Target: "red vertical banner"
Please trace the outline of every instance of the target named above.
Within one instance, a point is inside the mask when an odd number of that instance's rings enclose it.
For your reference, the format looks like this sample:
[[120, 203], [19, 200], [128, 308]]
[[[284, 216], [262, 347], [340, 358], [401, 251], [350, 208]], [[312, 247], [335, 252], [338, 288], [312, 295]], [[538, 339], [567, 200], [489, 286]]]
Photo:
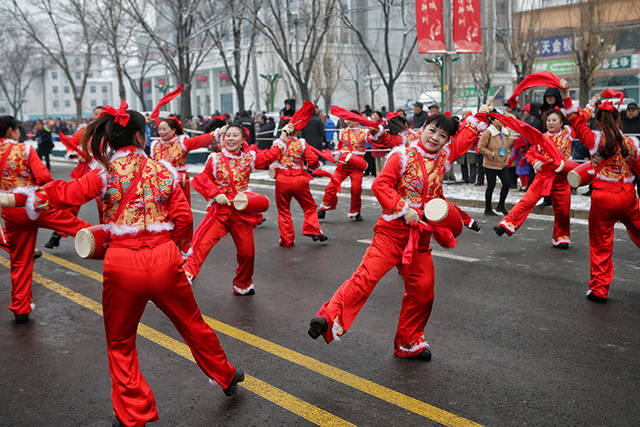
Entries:
[[441, 53], [446, 52], [443, 28], [443, 21], [442, 0], [416, 0], [416, 24], [418, 53]]
[[453, 0], [453, 26], [452, 31], [454, 46], [456, 53], [482, 53], [482, 47], [481, 19], [480, 10], [480, 0]]

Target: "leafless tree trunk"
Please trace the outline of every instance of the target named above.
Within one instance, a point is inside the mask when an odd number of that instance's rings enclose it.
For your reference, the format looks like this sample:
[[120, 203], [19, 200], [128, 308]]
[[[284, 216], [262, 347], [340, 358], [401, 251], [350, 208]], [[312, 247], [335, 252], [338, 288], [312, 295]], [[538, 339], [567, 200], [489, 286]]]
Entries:
[[475, 84], [480, 104], [485, 104], [487, 101], [489, 93], [491, 87], [493, 71], [490, 59], [486, 53], [475, 54], [471, 60], [470, 73]]
[[345, 63], [344, 46], [341, 42], [340, 37], [340, 31], [341, 27], [336, 23], [332, 27], [327, 35], [325, 42], [318, 54], [318, 58], [311, 77], [311, 86], [314, 96], [313, 102], [317, 104], [322, 97], [325, 111], [328, 112], [331, 105], [333, 95], [341, 83], [345, 72]]
[[310, 99], [310, 80], [313, 68], [324, 39], [332, 24], [337, 0], [300, 0], [294, 11], [289, 5], [289, 0], [272, 0], [266, 3], [261, 14], [249, 2], [245, 0], [244, 5], [248, 15], [255, 16], [255, 26], [271, 44], [291, 77], [296, 83], [300, 91], [299, 95], [304, 100]]
[[[192, 81], [197, 71], [213, 48], [209, 29], [219, 21], [219, 11], [211, 8], [213, 4], [208, 0], [165, 0], [158, 2], [151, 0], [125, 0], [125, 9], [137, 23], [141, 29], [153, 42], [163, 57], [166, 65], [178, 83], [182, 83], [181, 108], [181, 116], [186, 117], [191, 115], [191, 99]], [[156, 21], [154, 26], [148, 19], [147, 10], [155, 11]]]
[[573, 48], [577, 67], [579, 71], [580, 105], [586, 105], [590, 98], [596, 69], [600, 66], [610, 46], [616, 38], [618, 33], [614, 27], [606, 25], [611, 11], [610, 6], [606, 0], [587, 0], [580, 5], [578, 26], [572, 28]]
[[[256, 25], [257, 14], [252, 14], [246, 17], [242, 8], [237, 7], [237, 0], [223, 0], [223, 20], [213, 28], [211, 37], [222, 59], [231, 83], [234, 87], [238, 101], [238, 110], [245, 110], [245, 90], [249, 76], [251, 55], [256, 55], [254, 50], [257, 32]], [[251, 4], [251, 10], [259, 11], [262, 3], [256, 0], [245, 0]], [[227, 41], [231, 41], [231, 54], [229, 51]], [[210, 1], [218, 3], [217, 0]]]
[[[387, 91], [389, 111], [394, 111], [394, 85], [404, 70], [415, 49], [417, 42], [414, 8], [414, 3], [407, 0], [376, 0], [371, 7], [378, 8], [382, 18], [382, 40], [374, 40], [370, 38], [363, 32], [363, 28], [355, 24], [349, 10], [341, 3], [341, 14], [342, 20], [347, 27], [354, 32], [359, 43], [373, 65]], [[398, 23], [402, 23], [400, 40], [392, 40], [392, 33]]]
[[[63, 4], [49, 0], [33, 0], [29, 2], [25, 1], [12, 0], [12, 12], [18, 25], [31, 40], [42, 48], [55, 64], [61, 68], [70, 85], [76, 105], [76, 115], [78, 121], [82, 116], [82, 101], [93, 59], [93, 49], [96, 40], [88, 21], [92, 17], [88, 0], [66, 0]], [[82, 58], [81, 65], [80, 79], [74, 78], [77, 71], [73, 65], [75, 58]]]
[[[152, 60], [151, 47], [149, 42], [145, 45], [138, 46], [136, 50], [137, 54], [136, 56], [138, 69], [136, 73], [137, 77], [131, 74], [127, 66], [123, 66], [123, 73], [127, 79], [134, 93], [141, 103], [141, 111], [149, 111], [154, 107], [146, 104], [144, 93], [145, 88], [144, 83], [147, 79], [149, 73], [158, 63]], [[148, 85], [151, 85], [150, 80]]]
[[[11, 108], [14, 117], [18, 117], [24, 98], [31, 83], [44, 72], [42, 67], [38, 67], [33, 64], [36, 50], [31, 40], [20, 33], [17, 29], [10, 27], [5, 27], [0, 35], [0, 55], [3, 59], [4, 63], [3, 71], [0, 75], [0, 88]], [[7, 15], [2, 14], [3, 18]]]

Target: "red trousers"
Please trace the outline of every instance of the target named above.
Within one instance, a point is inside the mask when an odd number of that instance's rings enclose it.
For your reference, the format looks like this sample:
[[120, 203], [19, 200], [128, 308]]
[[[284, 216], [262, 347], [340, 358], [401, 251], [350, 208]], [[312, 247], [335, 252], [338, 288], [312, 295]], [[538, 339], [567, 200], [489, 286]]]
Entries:
[[255, 252], [253, 230], [257, 223], [257, 215], [252, 215], [253, 220], [228, 206], [214, 204], [209, 209], [205, 217], [194, 232], [193, 252], [187, 259], [184, 269], [194, 276], [197, 276], [207, 256], [214, 245], [228, 233], [232, 236], [237, 252], [237, 264], [236, 273], [233, 283], [234, 292], [238, 294], [245, 294], [253, 288], [252, 278], [254, 267]]
[[109, 366], [112, 385], [111, 397], [115, 415], [125, 426], [140, 426], [159, 419], [153, 394], [140, 371], [135, 341], [139, 322], [148, 301], [152, 302], [169, 317], [190, 349], [198, 365], [206, 375], [226, 389], [235, 375], [235, 369], [228, 361], [215, 333], [203, 319], [187, 279], [181, 267], [183, 262], [180, 252], [173, 241], [166, 240], [162, 243], [155, 243], [151, 247], [144, 245], [137, 250], [119, 246], [116, 240], [107, 250], [104, 261], [103, 307]]
[[323, 233], [320, 229], [317, 211], [317, 206], [310, 191], [309, 184], [309, 179], [303, 175], [291, 175], [278, 171], [275, 188], [276, 194], [276, 201], [278, 212], [278, 223], [280, 235], [280, 245], [285, 246], [294, 246], [295, 234], [292, 220], [290, 207], [292, 198], [296, 199], [303, 210], [304, 216], [302, 231], [304, 235], [319, 235]]
[[359, 168], [342, 163], [339, 163], [326, 188], [321, 207], [324, 210], [332, 210], [336, 208], [338, 200], [337, 194], [340, 190], [341, 183], [349, 176], [351, 179], [351, 202], [349, 215], [350, 217], [360, 213], [361, 207], [362, 181], [364, 172]]
[[59, 231], [74, 236], [81, 229], [92, 225], [63, 210], [52, 209], [41, 212], [35, 221], [28, 218], [26, 211], [22, 208], [3, 208], [3, 216], [6, 226], [6, 235], [8, 242], [11, 262], [12, 298], [10, 309], [15, 314], [26, 314], [31, 312], [30, 306], [32, 297], [31, 286], [33, 267], [33, 256], [37, 235], [38, 228], [46, 228]]
[[552, 242], [555, 247], [561, 243], [570, 243], [570, 220], [571, 190], [565, 174], [555, 174], [552, 183], [548, 183], [550, 178], [539, 173], [528, 188], [523, 197], [498, 224], [503, 226], [509, 236], [513, 235], [517, 229], [521, 227], [524, 222], [542, 196], [547, 195], [545, 190], [550, 186], [550, 193], [554, 214], [554, 225]]
[[404, 280], [405, 291], [402, 303], [399, 320], [394, 342], [394, 354], [399, 357], [410, 357], [418, 354], [427, 346], [424, 336], [424, 329], [432, 310], [434, 295], [434, 273], [433, 262], [429, 245], [430, 236], [427, 232], [421, 234], [418, 248], [414, 254], [411, 264], [402, 265], [402, 257], [409, 238], [410, 228], [400, 219], [388, 222], [380, 218], [374, 229], [375, 233], [370, 246], [367, 250], [360, 265], [350, 278], [339, 287], [331, 298], [318, 311], [317, 316], [325, 318], [330, 326], [323, 336], [327, 343], [347, 332], [379, 280], [395, 266], [399, 266], [399, 271]]
[[589, 286], [592, 292], [597, 296], [607, 298], [614, 271], [612, 257], [614, 233], [614, 225], [618, 220], [624, 224], [633, 242], [640, 248], [640, 215], [639, 202], [633, 184], [623, 184], [603, 183], [596, 180], [593, 187], [589, 217], [590, 263], [591, 276]]
[[191, 205], [190, 192], [190, 181], [188, 173], [185, 171], [179, 171], [178, 173], [181, 179], [181, 186], [183, 190], [186, 199], [189, 204], [190, 205]]

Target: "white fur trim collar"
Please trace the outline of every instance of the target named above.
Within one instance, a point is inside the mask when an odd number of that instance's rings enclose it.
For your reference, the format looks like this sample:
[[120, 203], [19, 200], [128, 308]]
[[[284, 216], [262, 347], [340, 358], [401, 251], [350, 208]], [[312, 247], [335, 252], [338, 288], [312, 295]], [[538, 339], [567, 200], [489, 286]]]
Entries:
[[596, 154], [599, 150], [599, 146], [602, 136], [602, 135], [601, 131], [593, 131], [595, 138], [594, 145], [592, 149], [591, 148], [590, 153], [592, 156]]
[[24, 186], [22, 187], [17, 187], [12, 190], [13, 193], [22, 194], [27, 197], [24, 208], [29, 218], [34, 221], [38, 219], [39, 215], [35, 208], [35, 201], [36, 197], [35, 194], [36, 186]]

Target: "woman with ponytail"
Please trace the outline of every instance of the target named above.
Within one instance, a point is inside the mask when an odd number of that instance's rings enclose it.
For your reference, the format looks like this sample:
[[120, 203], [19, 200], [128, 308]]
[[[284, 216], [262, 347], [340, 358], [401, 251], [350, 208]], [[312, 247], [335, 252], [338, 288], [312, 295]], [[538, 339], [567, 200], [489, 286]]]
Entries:
[[158, 126], [158, 133], [161, 140], [154, 141], [151, 146], [150, 151], [152, 159], [165, 163], [168, 167], [177, 169], [180, 180], [180, 184], [184, 191], [187, 202], [190, 204], [190, 186], [189, 177], [186, 170], [186, 159], [188, 152], [200, 148], [208, 147], [214, 143], [215, 130], [189, 139], [185, 134], [180, 120], [176, 117], [170, 117], [161, 120]]
[[[640, 215], [639, 202], [633, 186], [634, 172], [640, 176], [640, 144], [637, 138], [624, 136], [620, 131], [619, 112], [610, 100], [594, 107], [601, 96], [597, 94], [583, 111], [573, 104], [568, 92], [568, 84], [562, 79], [562, 94], [566, 114], [571, 125], [580, 141], [590, 150], [592, 165], [595, 171], [589, 216], [590, 262], [591, 275], [587, 297], [591, 301], [603, 303], [607, 301], [610, 287], [613, 277], [613, 269], [612, 254], [615, 223], [619, 221], [624, 224], [633, 242], [640, 248]], [[597, 124], [601, 131], [593, 131], [588, 127], [587, 122], [594, 109]], [[606, 89], [601, 95], [607, 97], [620, 97], [622, 102], [623, 94]]]
[[[215, 333], [204, 321], [182, 268], [183, 260], [179, 248], [187, 248], [192, 235], [192, 215], [176, 174], [164, 164], [148, 159], [142, 148], [145, 144], [144, 117], [138, 112], [126, 109], [127, 104], [123, 101], [119, 109], [106, 106], [99, 117], [88, 125], [83, 135], [83, 150], [91, 153], [100, 166], [75, 181], [53, 181], [37, 189], [29, 200], [16, 194], [14, 203], [46, 214], [51, 206], [63, 209], [84, 204], [100, 195], [104, 206], [103, 221], [109, 237], [104, 259], [103, 286], [103, 308], [109, 366], [112, 380], [112, 401], [118, 425], [137, 426], [159, 419], [152, 391], [140, 373], [135, 343], [138, 325], [148, 301], [152, 302], [170, 318], [191, 350], [198, 365], [207, 376], [219, 384], [228, 396], [236, 392], [238, 382], [244, 380], [244, 373], [229, 363]], [[5, 197], [0, 205], [8, 205]]]
[[[31, 288], [34, 252], [38, 229], [45, 228], [56, 230], [74, 236], [81, 229], [91, 225], [64, 210], [55, 209], [44, 212], [38, 212], [32, 208], [27, 210], [13, 207], [8, 207], [2, 210], [2, 216], [6, 225], [6, 236], [11, 262], [12, 297], [10, 307], [17, 323], [26, 323], [29, 319], [29, 314], [33, 309]], [[44, 165], [32, 147], [17, 142], [20, 136], [17, 120], [10, 116], [1, 116], [0, 122], [0, 193], [6, 198], [13, 198], [14, 194], [31, 201], [35, 200], [35, 187], [53, 180], [49, 171]]]

